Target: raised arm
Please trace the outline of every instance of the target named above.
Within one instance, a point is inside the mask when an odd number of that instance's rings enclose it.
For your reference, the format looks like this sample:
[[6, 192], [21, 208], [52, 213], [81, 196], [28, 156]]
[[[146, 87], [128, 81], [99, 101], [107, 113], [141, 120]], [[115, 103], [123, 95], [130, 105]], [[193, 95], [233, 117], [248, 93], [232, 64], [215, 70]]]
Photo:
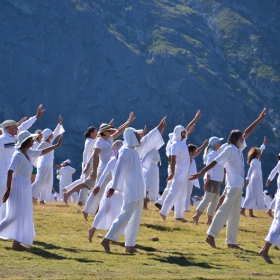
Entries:
[[196, 150], [194, 153], [193, 157], [195, 158], [196, 157], [200, 154], [203, 149], [207, 146], [208, 142], [208, 140], [206, 139], [201, 146], [197, 149]]
[[205, 173], [214, 167], [217, 163], [216, 161], [212, 161], [211, 163], [206, 166], [199, 172], [190, 176], [189, 179], [190, 180], [194, 180], [204, 175], [204, 173]]
[[124, 130], [137, 118], [134, 116], [134, 112], [131, 112], [129, 115], [129, 117], [127, 121], [119, 127], [118, 128], [116, 132], [112, 135], [114, 140], [119, 137], [119, 136], [123, 134]]
[[254, 130], [259, 123], [265, 118], [266, 114], [266, 108], [264, 108], [260, 115], [250, 126], [245, 129], [243, 136], [246, 140]]
[[42, 150], [41, 156], [46, 154], [52, 151], [57, 148], [62, 144], [62, 140], [63, 134], [59, 137], [57, 144], [51, 146]]
[[201, 116], [201, 112], [202, 111], [198, 110], [194, 118], [186, 127], [187, 134], [189, 137], [189, 133], [192, 133], [194, 129], [194, 127], [197, 121]]

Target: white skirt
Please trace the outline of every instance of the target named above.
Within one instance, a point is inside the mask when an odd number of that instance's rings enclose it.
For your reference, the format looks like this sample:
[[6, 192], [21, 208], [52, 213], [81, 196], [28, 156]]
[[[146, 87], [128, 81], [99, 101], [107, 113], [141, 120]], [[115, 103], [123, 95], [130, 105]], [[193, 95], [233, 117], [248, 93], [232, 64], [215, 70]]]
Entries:
[[33, 207], [32, 198], [31, 183], [30, 179], [16, 174], [13, 175], [11, 190], [10, 195], [7, 201], [6, 216], [0, 223], [0, 237], [12, 239], [22, 243], [28, 246], [32, 245], [35, 235], [33, 215]]
[[270, 243], [276, 245], [274, 246], [279, 246], [280, 244], [280, 193], [279, 190], [276, 194], [275, 198], [276, 198], [275, 208], [274, 217], [273, 221], [269, 230], [269, 232], [265, 240], [266, 241]]
[[265, 205], [263, 195], [263, 185], [262, 181], [258, 178], [256, 177], [252, 177], [251, 180], [250, 180], [246, 190], [246, 195], [242, 208], [249, 209], [262, 209], [262, 211], [265, 207]]
[[151, 201], [155, 201], [157, 199], [159, 190], [159, 169], [157, 165], [158, 164], [151, 163], [150, 168], [147, 170], [144, 169], [143, 174], [145, 184], [146, 188], [146, 191], [148, 191], [148, 195], [147, 196]]
[[109, 230], [112, 225], [113, 222], [119, 214], [120, 213], [123, 202], [123, 195], [115, 190], [114, 195], [109, 198], [107, 198], [107, 191], [111, 188], [112, 184], [112, 181], [110, 181], [107, 186], [104, 194], [101, 201], [97, 215], [96, 215], [92, 224], [92, 227], [103, 230]]

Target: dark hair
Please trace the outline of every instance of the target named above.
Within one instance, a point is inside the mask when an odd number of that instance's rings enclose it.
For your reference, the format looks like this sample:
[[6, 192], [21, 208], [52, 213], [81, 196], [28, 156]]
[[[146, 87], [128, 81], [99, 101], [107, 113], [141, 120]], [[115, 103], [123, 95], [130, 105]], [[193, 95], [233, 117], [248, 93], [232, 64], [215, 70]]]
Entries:
[[25, 148], [30, 145], [30, 143], [32, 139], [31, 137], [29, 138], [22, 143], [20, 149]]
[[191, 153], [195, 151], [198, 147], [197, 146], [193, 144], [189, 144], [188, 146], [188, 150], [190, 154]]
[[89, 138], [91, 133], [95, 131], [97, 129], [93, 126], [90, 126], [84, 134], [85, 139], [86, 138]]
[[236, 144], [238, 140], [243, 134], [243, 132], [239, 130], [232, 130], [230, 133], [230, 134], [227, 141], [228, 144]]
[[280, 155], [278, 155], [277, 158], [278, 162], [280, 159]]
[[255, 158], [256, 158], [257, 154], [259, 154], [261, 152], [259, 148], [255, 147], [253, 147], [249, 150], [248, 155], [247, 162], [250, 166], [251, 161]]

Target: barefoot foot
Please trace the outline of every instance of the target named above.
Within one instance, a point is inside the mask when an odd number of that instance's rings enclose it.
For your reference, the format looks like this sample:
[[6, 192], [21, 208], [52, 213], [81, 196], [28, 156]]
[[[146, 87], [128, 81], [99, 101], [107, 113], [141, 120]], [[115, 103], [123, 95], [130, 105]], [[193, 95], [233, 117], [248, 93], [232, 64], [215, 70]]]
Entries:
[[68, 196], [66, 191], [64, 194], [63, 192], [63, 200], [68, 207], [68, 205], [67, 200], [68, 202]]
[[186, 223], [188, 221], [186, 219], [182, 218], [175, 218], [175, 220], [180, 221], [183, 223]]
[[263, 258], [267, 263], [272, 264], [273, 264], [272, 260], [270, 258], [267, 253], [261, 250], [261, 251], [258, 252], [259, 256], [263, 257]]
[[132, 246], [126, 246], [125, 251], [125, 253], [130, 253], [131, 254], [139, 252]]
[[88, 221], [87, 216], [88, 218], [88, 213], [87, 213], [83, 211], [82, 212], [83, 216], [86, 221]]
[[166, 220], [166, 216], [160, 213], [159, 213], [163, 220]]
[[227, 247], [231, 249], [234, 249], [245, 250], [239, 246], [240, 245], [234, 244], [228, 244]]
[[106, 253], [112, 253], [110, 250], [110, 240], [109, 240], [105, 238], [105, 240], [104, 238], [102, 242], [99, 243], [103, 246], [103, 247]]
[[206, 241], [212, 248], [216, 248], [215, 241], [214, 237], [213, 237], [209, 235], [206, 239]]
[[198, 225], [198, 217], [196, 216], [194, 216], [192, 217], [195, 224]]
[[92, 242], [92, 238], [94, 235], [96, 228], [89, 228], [88, 231], [88, 239], [90, 243]]

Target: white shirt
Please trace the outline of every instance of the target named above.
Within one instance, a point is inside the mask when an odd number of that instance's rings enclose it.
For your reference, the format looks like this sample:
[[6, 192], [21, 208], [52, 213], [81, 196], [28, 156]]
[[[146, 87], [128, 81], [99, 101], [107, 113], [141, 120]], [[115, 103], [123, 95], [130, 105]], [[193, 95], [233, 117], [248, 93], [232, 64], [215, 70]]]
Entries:
[[244, 161], [242, 151], [232, 144], [230, 144], [223, 150], [224, 151], [213, 160], [217, 162], [217, 163], [226, 168], [227, 180], [228, 184], [227, 187], [230, 188], [243, 188], [244, 184]]
[[184, 141], [176, 140], [174, 140], [170, 146], [170, 155], [172, 156], [176, 156], [176, 168], [183, 169], [184, 169], [189, 166], [190, 162], [190, 158], [188, 148], [186, 143], [186, 139], [182, 140]]
[[[224, 173], [224, 167], [218, 163], [214, 166], [214, 167], [207, 172], [205, 174], [204, 179], [207, 179], [207, 175], [210, 175], [210, 180], [221, 182], [223, 181]], [[207, 155], [207, 160], [206, 165], [210, 164], [211, 162], [217, 158], [219, 154], [216, 150], [211, 150]]]
[[92, 153], [93, 153], [94, 147], [96, 140], [97, 139], [87, 138], [85, 142], [85, 144], [83, 154], [83, 166], [85, 166], [88, 162], [91, 157]]
[[69, 165], [61, 168], [58, 172], [59, 175], [58, 176], [60, 181], [60, 185], [65, 186], [66, 186], [72, 183], [72, 174], [73, 174], [77, 171]]
[[[0, 171], [0, 177], [6, 177], [11, 161], [13, 154], [15, 150], [15, 145], [17, 141], [17, 136], [13, 136], [7, 132], [3, 131], [3, 133], [0, 137], [0, 162], [1, 166]], [[33, 125], [36, 120], [36, 116], [30, 118], [24, 122], [18, 127], [18, 131], [17, 134], [28, 129]]]
[[[268, 180], [272, 181], [278, 172], [279, 175], [280, 169], [280, 159], [277, 164], [271, 172], [268, 178]], [[280, 176], [278, 175], [277, 182], [277, 186], [279, 190], [280, 187]]]
[[114, 157], [111, 159], [110, 160], [106, 166], [106, 167], [103, 172], [96, 184], [96, 186], [97, 186], [101, 187], [103, 184], [107, 176], [111, 171], [112, 175], [112, 178], [114, 178], [115, 174], [115, 166], [117, 162], [117, 158]]
[[115, 168], [115, 176], [112, 183], [112, 188], [119, 191], [123, 193], [124, 203], [125, 204], [141, 200], [146, 196], [146, 191], [142, 172], [142, 168], [140, 158], [144, 156], [147, 152], [154, 148], [159, 146], [159, 143], [164, 144], [164, 142], [158, 129], [156, 128], [145, 135], [141, 141], [141, 146], [134, 149], [125, 145], [120, 149], [119, 153], [119, 157]]
[[[48, 153], [39, 157], [37, 163], [37, 168], [41, 167], [42, 166], [53, 165], [54, 155], [54, 151], [52, 151]], [[52, 146], [52, 143], [55, 139], [61, 132], [62, 134], [64, 130], [62, 126], [59, 123], [53, 132], [53, 137], [51, 141], [52, 142], [44, 141], [43, 139], [37, 149], [44, 149]]]
[[101, 137], [98, 138], [95, 144], [95, 149], [100, 149], [101, 151], [99, 155], [99, 163], [98, 168], [100, 169], [105, 168], [111, 157], [113, 152], [111, 147], [113, 143], [113, 136], [109, 136], [111, 137], [107, 140], [106, 140]]

